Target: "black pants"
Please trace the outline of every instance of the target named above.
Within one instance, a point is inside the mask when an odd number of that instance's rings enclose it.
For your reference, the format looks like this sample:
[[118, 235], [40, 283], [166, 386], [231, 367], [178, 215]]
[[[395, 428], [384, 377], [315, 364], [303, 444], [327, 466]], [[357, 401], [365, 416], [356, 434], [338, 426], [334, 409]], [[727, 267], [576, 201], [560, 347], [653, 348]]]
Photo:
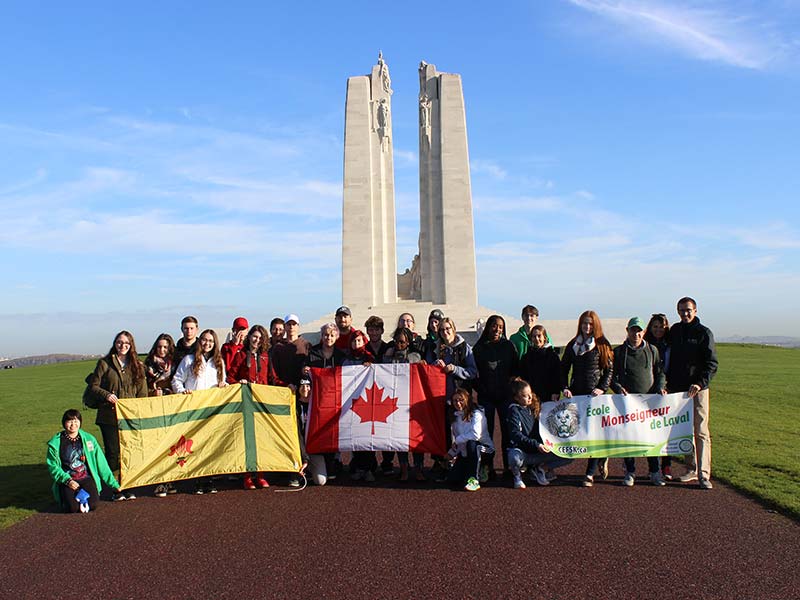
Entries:
[[120, 467], [120, 456], [119, 433], [117, 425], [102, 424], [98, 424], [103, 438], [104, 453], [110, 469], [118, 474]]
[[[59, 484], [60, 500], [60, 504], [64, 512], [76, 513], [80, 513], [80, 504], [75, 498], [77, 491], [73, 491], [67, 485]], [[97, 488], [93, 478], [89, 476], [84, 479], [77, 482], [89, 495], [88, 503], [91, 510], [96, 510], [97, 505], [99, 500], [99, 496]]]
[[494, 453], [487, 453], [481, 452], [482, 446], [476, 441], [468, 441], [466, 444], [466, 457], [459, 454], [453, 466], [448, 473], [447, 478], [449, 484], [454, 485], [464, 485], [469, 478], [473, 478], [479, 479], [479, 474], [481, 463], [485, 460], [488, 464], [492, 464], [494, 457]]

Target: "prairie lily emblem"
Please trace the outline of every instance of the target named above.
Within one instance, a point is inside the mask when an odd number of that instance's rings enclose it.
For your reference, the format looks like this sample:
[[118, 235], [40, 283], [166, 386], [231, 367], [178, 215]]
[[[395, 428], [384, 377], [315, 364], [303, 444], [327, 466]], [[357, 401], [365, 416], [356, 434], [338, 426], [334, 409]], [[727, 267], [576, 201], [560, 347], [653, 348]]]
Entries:
[[182, 435], [176, 444], [170, 447], [169, 456], [177, 455], [176, 461], [179, 466], [183, 467], [192, 451], [193, 439], [188, 439]]

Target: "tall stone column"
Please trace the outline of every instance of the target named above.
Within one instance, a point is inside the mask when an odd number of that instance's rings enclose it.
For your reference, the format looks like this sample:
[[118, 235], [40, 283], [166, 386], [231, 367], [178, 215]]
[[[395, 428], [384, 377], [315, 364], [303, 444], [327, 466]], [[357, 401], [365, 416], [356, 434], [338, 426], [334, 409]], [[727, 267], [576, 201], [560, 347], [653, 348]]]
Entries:
[[342, 294], [345, 301], [357, 306], [372, 306], [397, 302], [397, 275], [391, 101], [392, 90], [388, 67], [381, 54], [370, 75], [348, 78], [345, 117], [345, 140], [343, 210]]
[[466, 119], [461, 79], [457, 74], [437, 73], [435, 66], [422, 62], [419, 67], [420, 87], [419, 101], [420, 223], [420, 254], [421, 300], [441, 304], [456, 304], [464, 306], [477, 306], [477, 285], [469, 160], [466, 129]]

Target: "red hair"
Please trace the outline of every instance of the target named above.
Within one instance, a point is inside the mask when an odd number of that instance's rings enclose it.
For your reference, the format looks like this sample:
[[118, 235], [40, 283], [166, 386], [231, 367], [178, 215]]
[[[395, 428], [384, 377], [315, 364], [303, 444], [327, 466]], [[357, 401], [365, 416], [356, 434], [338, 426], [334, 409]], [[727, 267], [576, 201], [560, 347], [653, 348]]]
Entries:
[[579, 316], [577, 329], [576, 338], [582, 334], [581, 329], [581, 324], [584, 319], [589, 318], [592, 322], [592, 334], [595, 340], [596, 346], [599, 352], [600, 364], [601, 368], [609, 368], [613, 363], [613, 351], [612, 347], [604, 335], [600, 319], [596, 312], [592, 310], [586, 310]]

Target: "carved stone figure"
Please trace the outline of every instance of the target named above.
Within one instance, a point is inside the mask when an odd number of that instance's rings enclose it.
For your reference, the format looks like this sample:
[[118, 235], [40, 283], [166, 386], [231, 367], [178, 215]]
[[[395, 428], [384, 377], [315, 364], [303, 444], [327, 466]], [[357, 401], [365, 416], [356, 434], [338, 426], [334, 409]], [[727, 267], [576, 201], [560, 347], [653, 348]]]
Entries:
[[422, 283], [420, 267], [420, 259], [419, 254], [416, 254], [413, 259], [410, 274], [411, 272], [410, 298], [417, 299], [421, 298], [421, 293], [422, 289], [421, 285]]
[[421, 135], [428, 147], [430, 147], [431, 127], [431, 111], [432, 103], [426, 94], [419, 99], [419, 115]]
[[379, 51], [378, 63], [379, 67], [379, 73], [383, 90], [390, 95], [394, 92], [391, 88], [391, 80], [388, 68], [388, 66], [383, 59], [382, 52]]

